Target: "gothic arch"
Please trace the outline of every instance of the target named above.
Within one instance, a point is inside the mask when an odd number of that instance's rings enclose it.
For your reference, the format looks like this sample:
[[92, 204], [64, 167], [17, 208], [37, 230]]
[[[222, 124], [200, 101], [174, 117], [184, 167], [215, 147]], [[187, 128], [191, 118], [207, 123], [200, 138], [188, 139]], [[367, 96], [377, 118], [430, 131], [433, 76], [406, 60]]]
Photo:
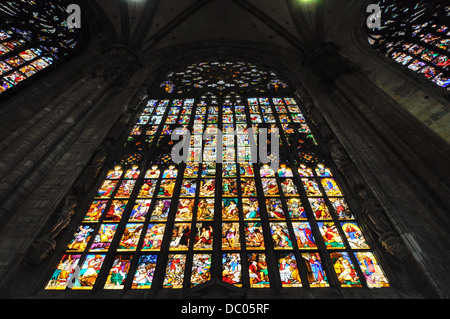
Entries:
[[[326, 159], [327, 164], [334, 172], [332, 176], [339, 180], [339, 183], [344, 191], [349, 197], [348, 202], [353, 208], [351, 209], [361, 210], [361, 213], [355, 213], [361, 221], [363, 228], [366, 229], [366, 235], [369, 241], [373, 242], [372, 251], [378, 251], [376, 241], [372, 237], [377, 237], [387, 251], [396, 257], [400, 260], [407, 258], [405, 255], [406, 253], [399, 238], [392, 229], [382, 211], [377, 205], [375, 201], [371, 196], [369, 191], [365, 188], [357, 171], [352, 165], [338, 141], [332, 137], [332, 133], [327, 126], [324, 119], [315, 109], [314, 104], [305, 90], [301, 87], [295, 86], [296, 92], [289, 90], [281, 94], [281, 96], [293, 96], [300, 104], [305, 116], [311, 124], [311, 128], [315, 137], [317, 132], [319, 144], [318, 152], [323, 153]], [[223, 283], [215, 276], [205, 285], [202, 286], [207, 290], [203, 290], [199, 287], [192, 291], [194, 292], [189, 292], [190, 290], [183, 289], [183, 293], [189, 295], [190, 293], [199, 294], [205, 293], [209, 288], [205, 288], [211, 286], [215, 289], [223, 290], [224, 294], [241, 296], [241, 297], [255, 294], [247, 289], [241, 290], [236, 290], [234, 286], [229, 286]], [[119, 152], [112, 151], [114, 155], [105, 162], [102, 159], [99, 163], [97, 158], [94, 158], [93, 165], [100, 165], [101, 170], [97, 169], [97, 176], [104, 176], [107, 171], [111, 170], [111, 164], [118, 165], [117, 159], [121, 156], [127, 153], [126, 148]], [[272, 283], [276, 292], [281, 289], [281, 292], [287, 296], [300, 296], [304, 294], [299, 290], [284, 291], [281, 287], [280, 279], [277, 280], [276, 269], [271, 268], [270, 272], [270, 276], [274, 277]], [[77, 225], [72, 225], [67, 233], [62, 237], [69, 238], [77, 228], [76, 226], [79, 225], [80, 218], [86, 211], [86, 203], [91, 202], [91, 196], [87, 199], [78, 198], [81, 205], [79, 208], [81, 211], [76, 213], [75, 219], [78, 220]], [[143, 92], [141, 92], [137, 101], [141, 106], [140, 109], [132, 108], [134, 114], [130, 114], [127, 118], [132, 120], [128, 123], [133, 126], [144, 105], [152, 98], [152, 95], [147, 96], [142, 101]], [[66, 220], [69, 215], [74, 213], [67, 214], [72, 211], [70, 201], [68, 201], [62, 211], [60, 216], [66, 216]], [[160, 265], [156, 274], [155, 272], [155, 280], [161, 284], [164, 273]], [[162, 290], [156, 288], [155, 293], [159, 293], [168, 296], [177, 294], [174, 291]], [[331, 283], [323, 284], [326, 287], [339, 285], [336, 279], [329, 279]], [[68, 224], [55, 224], [54, 229], [63, 230], [59, 227], [65, 228]], [[333, 267], [328, 260], [324, 265], [328, 265], [327, 272], [332, 272]], [[64, 246], [60, 245], [66, 245], [67, 241], [64, 243], [59, 243], [57, 251], [64, 251]], [[96, 182], [94, 189], [98, 189], [104, 177], [101, 177], [100, 182]], [[185, 100], [189, 95], [174, 96], [173, 98], [180, 98]], [[44, 246], [36, 246], [41, 248], [46, 245], [44, 238], [38, 242]], [[272, 264], [275, 262], [274, 257], [268, 257], [268, 262]], [[126, 290], [133, 296], [138, 296], [138, 292]], [[216, 254], [221, 251], [216, 251], [217, 247], [211, 250], [212, 254]], [[328, 295], [331, 291], [325, 290], [322, 296]], [[261, 97], [267, 96], [267, 92], [258, 95]], [[383, 269], [388, 272], [389, 266], [385, 265]], [[248, 287], [246, 283], [242, 283], [238, 286]], [[381, 263], [384, 257], [376, 257]], [[251, 96], [244, 95], [242, 98], [245, 100]], [[160, 97], [159, 101], [165, 99], [168, 95], [163, 96], [165, 97]], [[106, 271], [103, 271], [103, 280], [105, 280]], [[115, 295], [111, 292], [104, 292], [108, 295]], [[43, 295], [49, 294], [53, 287]], [[395, 280], [391, 280], [391, 285], [394, 285]], [[99, 286], [94, 291], [102, 290]], [[268, 96], [280, 96], [280, 94], [270, 95]], [[311, 203], [315, 203], [315, 199], [311, 199]], [[248, 278], [248, 275], [244, 275], [243, 279]], [[167, 223], [167, 227], [174, 227]], [[260, 202], [259, 205], [263, 205], [264, 202]], [[270, 240], [270, 236], [264, 240]], [[130, 132], [129, 125], [127, 131]], [[103, 163], [108, 163], [105, 167]], [[296, 186], [301, 188], [301, 184]], [[362, 204], [357, 204], [360, 200]], [[245, 107], [248, 107], [245, 101]], [[225, 178], [222, 176], [219, 180]], [[54, 237], [55, 234], [49, 234]], [[320, 254], [326, 254], [326, 251]], [[218, 270], [215, 270], [216, 276]], [[315, 283], [311, 282], [309, 283], [315, 285]], [[270, 105], [274, 106], [271, 101]], [[268, 251], [269, 255], [273, 254]], [[217, 229], [215, 231], [217, 237]], [[131, 272], [128, 276], [132, 276]], [[294, 140], [289, 140], [290, 143]], [[244, 222], [241, 219], [240, 223]], [[244, 267], [242, 272], [245, 272]], [[263, 255], [265, 251], [263, 248]], [[299, 267], [300, 265], [300, 258], [299, 260]], [[133, 145], [134, 141], [130, 144]], [[152, 159], [149, 160], [153, 163]], [[126, 123], [125, 121], [122, 125]]]
[[[378, 293], [383, 297], [445, 295], [439, 288], [446, 286], [437, 268], [446, 262], [426, 258], [428, 253], [438, 260], [445, 240], [432, 247], [421, 238], [422, 231], [409, 226], [412, 221], [428, 219], [427, 230], [445, 229], [446, 218], [442, 218], [445, 190], [440, 183], [447, 180], [437, 165], [445, 165], [446, 161], [429, 158], [440, 154], [434, 147], [439, 144], [432, 134], [425, 134], [415, 122], [389, 116], [389, 112], [377, 118], [372, 116], [379, 108], [378, 102], [388, 111], [387, 105], [397, 109], [403, 105], [393, 103], [388, 91], [380, 88], [372, 101], [370, 80], [377, 82], [373, 75], [346, 67], [349, 60], [360, 64], [362, 57], [377, 58], [360, 33], [365, 16], [362, 9], [357, 19], [354, 14], [348, 26], [353, 38], [341, 52], [325, 44], [314, 47], [305, 55], [282, 48], [261, 43], [224, 40], [189, 43], [140, 56], [122, 46], [116, 46], [111, 51], [103, 49], [105, 42], [97, 43], [73, 65], [80, 64], [90, 72], [73, 78], [73, 86], [60, 96], [47, 110], [56, 117], [53, 107], [63, 100], [66, 109], [75, 110], [83, 117], [82, 121], [71, 123], [61, 120], [70, 133], [60, 135], [62, 142], [41, 138], [53, 152], [39, 154], [43, 164], [29, 177], [18, 164], [24, 183], [14, 189], [14, 198], [9, 198], [9, 208], [16, 210], [16, 204], [33, 191], [33, 185], [46, 186], [42, 180], [61, 156], [72, 158], [67, 146], [75, 140], [87, 150], [75, 154], [84, 154], [86, 158], [71, 164], [70, 179], [61, 184], [69, 190], [60, 188], [48, 202], [41, 201], [44, 189], [38, 190], [32, 200], [43, 207], [24, 206], [14, 214], [14, 221], [27, 220], [31, 226], [10, 250], [7, 266], [2, 266], [13, 285], [5, 286], [4, 292], [10, 289], [17, 295], [49, 296], [42, 293], [42, 283], [47, 281], [57, 262], [55, 256], [61, 253], [78, 225], [75, 220], [82, 217], [89, 198], [84, 197], [87, 192], [92, 193], [108, 167], [114, 163], [116, 153], [126, 133], [131, 130], [143, 102], [149, 97], [148, 88], [156, 87], [167, 70], [216, 56], [223, 60], [230, 56], [240, 60], [268, 65], [290, 80], [293, 89], [291, 93], [303, 106], [304, 114], [316, 136], [324, 155], [334, 168], [344, 192], [354, 194], [348, 200], [353, 208], [358, 210], [376, 251], [394, 289], [358, 293], [358, 297], [372, 297]], [[191, 296], [200, 296], [217, 288], [224, 295], [242, 296], [242, 290], [215, 282], [201, 292], [200, 286], [193, 289]], [[314, 290], [312, 295], [299, 289], [286, 294], [285, 297], [346, 297], [352, 295], [337, 289], [333, 292]], [[396, 168], [402, 171], [403, 177], [384, 178], [388, 185], [401, 185], [390, 194], [383, 193], [384, 184], [374, 182], [376, 175], [395, 173]], [[86, 134], [88, 123], [95, 123], [95, 111], [108, 121], [97, 136]], [[352, 129], [359, 126], [368, 129], [359, 133], [366, 138], [352, 146]], [[355, 59], [341, 59], [356, 42], [361, 44]], [[396, 66], [381, 59], [374, 64], [369, 63], [362, 66], [384, 65], [395, 72]], [[328, 52], [332, 53], [323, 62], [314, 64], [314, 55]], [[381, 154], [363, 146], [368, 140], [386, 152]], [[101, 145], [94, 151], [91, 144], [81, 140], [87, 136], [93, 138], [95, 145], [102, 139]], [[14, 100], [15, 105], [25, 104], [16, 101], [33, 101], [33, 93]], [[117, 296], [113, 291], [94, 290], [100, 297]], [[11, 243], [10, 238], [17, 233], [5, 231], [2, 243]], [[411, 147], [419, 145], [421, 152], [412, 155], [405, 146]], [[385, 156], [391, 160], [392, 167], [382, 171]], [[19, 138], [33, 135], [22, 127]], [[52, 78], [53, 84], [64, 77], [60, 75]], [[74, 184], [74, 179], [85, 165], [85, 169]], [[46, 134], [42, 127], [36, 140]], [[412, 123], [415, 130], [402, 130]], [[20, 151], [26, 154], [30, 151], [20, 145]], [[65, 174], [60, 164], [57, 176]], [[437, 178], [428, 172], [434, 170], [440, 174]], [[29, 253], [24, 251], [36, 240]], [[20, 214], [31, 207], [31, 214]], [[432, 232], [436, 237], [443, 236], [440, 232]], [[11, 230], [16, 225], [9, 223], [7, 228]], [[398, 236], [408, 244], [407, 250]], [[52, 85], [60, 90], [64, 92], [64, 87]], [[100, 62], [94, 69], [92, 61]], [[46, 223], [36, 222], [37, 216]], [[316, 76], [319, 80], [315, 82], [309, 81]], [[111, 132], [103, 139], [104, 135], [112, 127]], [[321, 98], [329, 93], [328, 100]], [[50, 87], [46, 82], [40, 86]], [[382, 198], [391, 196], [391, 201]], [[45, 129], [53, 130], [49, 124]], [[398, 206], [392, 199], [399, 200]], [[54, 128], [60, 123], [54, 121]], [[325, 87], [322, 81], [328, 81]]]

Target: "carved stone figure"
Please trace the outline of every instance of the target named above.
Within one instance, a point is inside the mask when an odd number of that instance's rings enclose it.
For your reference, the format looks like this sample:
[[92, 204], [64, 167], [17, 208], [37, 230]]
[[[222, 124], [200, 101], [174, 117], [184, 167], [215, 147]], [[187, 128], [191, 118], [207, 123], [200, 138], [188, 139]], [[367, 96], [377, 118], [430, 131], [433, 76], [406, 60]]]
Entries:
[[398, 234], [393, 229], [379, 204], [372, 198], [369, 195], [365, 189], [361, 189], [358, 194], [362, 201], [362, 211], [367, 221], [370, 228], [379, 236], [379, 240], [384, 248], [391, 254], [401, 261], [405, 261], [408, 255], [407, 250]]
[[77, 206], [77, 202], [76, 198], [72, 196], [67, 196], [64, 205], [61, 211], [58, 215], [57, 220], [49, 232], [49, 233], [44, 235], [33, 243], [31, 252], [29, 258], [29, 262], [36, 265], [41, 263], [45, 259], [53, 252], [56, 247], [56, 243], [55, 239], [60, 233], [64, 229], [68, 226], [75, 211], [75, 207]]
[[85, 168], [73, 186], [73, 188], [76, 193], [83, 194], [89, 189], [92, 184], [96, 179], [99, 173], [107, 160], [108, 152], [107, 148], [100, 148], [94, 155], [88, 167]]

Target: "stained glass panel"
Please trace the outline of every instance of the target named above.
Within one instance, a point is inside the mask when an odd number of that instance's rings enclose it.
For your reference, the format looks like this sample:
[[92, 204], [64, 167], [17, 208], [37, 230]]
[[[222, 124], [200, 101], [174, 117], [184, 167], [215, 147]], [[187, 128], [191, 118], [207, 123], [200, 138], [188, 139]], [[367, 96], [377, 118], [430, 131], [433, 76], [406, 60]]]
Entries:
[[[304, 287], [388, 287], [389, 283], [370, 246], [364, 227], [357, 219], [348, 201], [345, 187], [318, 148], [318, 144], [297, 100], [289, 96], [269, 97], [252, 93], [252, 97], [244, 98], [237, 94], [228, 96], [224, 88], [220, 97], [205, 93], [196, 99], [176, 97], [146, 100], [139, 110], [127, 136], [123, 150], [116, 153], [111, 165], [106, 168], [82, 211], [79, 225], [75, 225], [63, 255], [46, 285], [47, 290], [77, 289], [82, 290], [96, 288], [113, 290], [174, 288], [187, 289], [200, 286], [214, 279], [239, 288], [283, 288], [292, 289]], [[275, 169], [261, 160], [250, 145], [259, 143], [259, 134], [268, 126], [270, 135], [278, 127], [280, 153], [279, 164]], [[187, 117], [182, 122], [191, 134], [187, 142], [187, 155], [183, 161], [175, 162], [171, 151], [176, 143], [169, 144], [172, 132], [181, 132], [180, 122], [181, 116]], [[224, 146], [222, 162], [216, 157], [218, 145]], [[78, 264], [79, 271], [73, 285], [68, 283]], [[172, 94], [177, 94], [181, 88], [174, 79]], [[261, 121], [251, 122], [252, 115], [258, 115]], [[208, 70], [207, 66], [198, 65], [199, 69]], [[271, 160], [278, 158], [271, 153]]]
[[367, 28], [368, 42], [387, 57], [391, 58], [398, 63], [419, 74], [439, 86], [450, 91], [450, 83], [449, 52], [448, 47], [450, 33], [448, 23], [448, 14], [450, 7], [445, 1], [433, 3], [426, 1], [400, 1], [384, 0], [378, 1], [381, 11], [381, 27]]
[[51, 3], [45, 3], [33, 1], [26, 1], [12, 0], [0, 3], [0, 96], [29, 79], [33, 78], [36, 73], [62, 62], [69, 56], [75, 54], [80, 46], [81, 38], [81, 31], [77, 28], [69, 28], [67, 22], [68, 15], [66, 9], [71, 2], [63, 0], [58, 0]]

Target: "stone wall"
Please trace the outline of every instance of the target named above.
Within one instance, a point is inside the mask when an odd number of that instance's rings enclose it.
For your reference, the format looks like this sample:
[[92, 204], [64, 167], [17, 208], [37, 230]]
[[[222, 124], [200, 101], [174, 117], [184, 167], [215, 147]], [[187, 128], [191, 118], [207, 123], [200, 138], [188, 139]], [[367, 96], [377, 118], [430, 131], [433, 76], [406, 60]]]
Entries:
[[[51, 254], [56, 247], [56, 238], [70, 222], [73, 209], [85, 195], [82, 188], [74, 188], [75, 183], [89, 165], [94, 165], [96, 151], [107, 145], [113, 146], [119, 142], [116, 135], [107, 135], [113, 126], [122, 123], [122, 132], [129, 121], [119, 121], [128, 106], [130, 101], [142, 84], [144, 69], [137, 71], [139, 64], [135, 58], [127, 52], [118, 48], [111, 50], [104, 59], [99, 59], [100, 54], [97, 47], [91, 47], [78, 58], [70, 61], [48, 76], [45, 81], [37, 83], [24, 93], [7, 101], [8, 105], [24, 105], [24, 112], [36, 100], [35, 93], [37, 89], [44, 101], [48, 101], [47, 107], [33, 110], [24, 122], [8, 132], [16, 137], [3, 151], [1, 164], [3, 179], [1, 186], [3, 190], [1, 205], [1, 227], [0, 242], [3, 247], [0, 256], [0, 284], [6, 289], [1, 292], [10, 297], [29, 294], [39, 280], [39, 268], [33, 267], [29, 268], [31, 264], [39, 263]], [[21, 278], [12, 287], [5, 284], [17, 275]], [[83, 69], [87, 70], [72, 77], [67, 76]], [[32, 276], [33, 280], [28, 281], [26, 276]], [[54, 96], [54, 92], [60, 94], [60, 98]], [[96, 178], [91, 172], [90, 178]]]

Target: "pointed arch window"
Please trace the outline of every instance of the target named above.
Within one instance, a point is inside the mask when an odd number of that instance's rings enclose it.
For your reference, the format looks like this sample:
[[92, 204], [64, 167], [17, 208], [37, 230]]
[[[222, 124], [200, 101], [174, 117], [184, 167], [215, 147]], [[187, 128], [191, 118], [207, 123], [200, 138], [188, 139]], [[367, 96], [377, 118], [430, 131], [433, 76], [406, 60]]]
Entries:
[[[130, 290], [191, 289], [215, 280], [239, 289], [277, 289], [341, 287], [390, 287], [389, 282], [366, 236], [364, 225], [359, 223], [334, 170], [322, 155], [310, 126], [303, 115], [302, 106], [293, 94], [287, 81], [273, 73], [244, 62], [204, 62], [191, 65], [181, 71], [170, 73], [157, 89], [161, 94], [150, 97], [140, 108], [121, 152], [114, 164], [107, 168], [80, 215], [72, 236], [45, 284], [46, 291], [107, 289]], [[251, 146], [256, 130], [278, 128], [280, 135], [280, 166], [274, 170], [259, 160]], [[171, 157], [172, 131], [185, 127], [191, 133], [186, 162], [176, 163]], [[223, 145], [222, 161], [217, 160], [217, 142]], [[222, 139], [203, 134], [222, 131]]]
[[69, 15], [67, 11], [70, 2], [63, 0], [54, 1], [45, 3], [33, 1], [23, 1], [5, 1], [0, 4], [0, 96], [12, 91], [17, 87], [22, 86], [42, 71], [49, 69], [60, 63], [75, 53], [79, 46], [81, 39], [81, 35], [78, 29], [68, 27], [67, 22]]
[[450, 27], [448, 23], [450, 12], [450, 6], [440, 1], [399, 1], [383, 0], [378, 2], [381, 9], [381, 20], [382, 24], [381, 28], [367, 29], [369, 43], [386, 56], [391, 58], [413, 72], [417, 73], [440, 87], [450, 89], [450, 61], [449, 57], [450, 45]]

